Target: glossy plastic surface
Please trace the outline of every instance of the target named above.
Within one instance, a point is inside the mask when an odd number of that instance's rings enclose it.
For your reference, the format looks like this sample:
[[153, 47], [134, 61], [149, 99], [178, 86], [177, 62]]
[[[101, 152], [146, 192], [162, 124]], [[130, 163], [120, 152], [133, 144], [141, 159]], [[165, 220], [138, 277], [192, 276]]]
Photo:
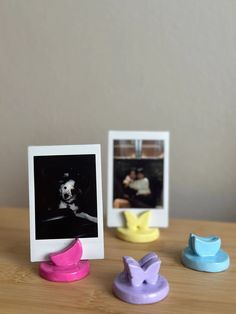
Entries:
[[168, 294], [169, 290], [169, 286], [168, 281], [164, 277], [159, 274], [160, 266], [161, 262], [159, 258], [155, 253], [151, 252], [143, 257], [140, 261], [136, 261], [131, 257], [127, 256], [123, 257], [124, 271], [116, 276], [113, 283], [113, 292], [117, 297], [126, 302], [134, 304], [145, 304], [154, 303], [160, 301], [165, 298]]
[[81, 261], [80, 259], [82, 255], [82, 247], [81, 243], [78, 239], [73, 241], [71, 245], [65, 249], [59, 252], [50, 254], [49, 257], [50, 261], [46, 262], [41, 262], [39, 268], [39, 272], [42, 277], [50, 281], [63, 282], [69, 282], [79, 280], [85, 277], [89, 274], [90, 266], [88, 261]]
[[154, 241], [159, 238], [160, 234], [160, 232], [158, 228], [150, 228], [148, 225], [151, 214], [151, 211], [147, 211], [143, 213], [138, 216], [133, 213], [130, 211], [125, 211], [124, 214], [126, 222], [126, 228], [117, 228], [116, 234], [118, 238], [130, 242], [143, 243], [150, 242]]
[[182, 255], [182, 261], [185, 266], [192, 269], [200, 271], [211, 272], [220, 272], [226, 270], [230, 264], [230, 260], [228, 254], [220, 248], [221, 244], [221, 240], [218, 236], [202, 237], [198, 236], [194, 234], [190, 234], [188, 244], [190, 245], [183, 250]]

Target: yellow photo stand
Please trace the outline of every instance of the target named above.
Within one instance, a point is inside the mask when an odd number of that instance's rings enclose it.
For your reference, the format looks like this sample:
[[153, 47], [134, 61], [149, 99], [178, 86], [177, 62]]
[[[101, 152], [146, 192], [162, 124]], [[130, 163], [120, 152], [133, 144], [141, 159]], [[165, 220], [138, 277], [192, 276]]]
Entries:
[[150, 228], [148, 225], [151, 214], [151, 211], [146, 211], [138, 216], [130, 211], [124, 211], [124, 214], [126, 222], [126, 228], [124, 227], [117, 228], [116, 234], [118, 238], [130, 242], [141, 243], [145, 243], [154, 241], [159, 238], [160, 234], [160, 232], [158, 228]]

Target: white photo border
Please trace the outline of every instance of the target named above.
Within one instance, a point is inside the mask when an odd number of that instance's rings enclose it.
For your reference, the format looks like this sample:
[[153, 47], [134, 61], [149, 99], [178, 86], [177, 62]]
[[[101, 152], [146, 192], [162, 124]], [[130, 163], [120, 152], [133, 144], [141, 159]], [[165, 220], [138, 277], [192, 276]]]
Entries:
[[[122, 213], [126, 210], [131, 210], [134, 214], [139, 214], [147, 210], [151, 210], [152, 216], [148, 226], [153, 227], [168, 227], [169, 221], [169, 136], [169, 132], [167, 131], [160, 132], [156, 131], [114, 131], [110, 130], [108, 136], [108, 175], [107, 216], [107, 227], [120, 227], [124, 226], [124, 219]], [[164, 170], [163, 187], [164, 191], [163, 198], [163, 207], [159, 209], [149, 209], [141, 208], [123, 209], [113, 208], [113, 199], [114, 171], [113, 167], [114, 159], [114, 152], [113, 150], [114, 140], [136, 140], [134, 139], [147, 140], [164, 140]]]
[[58, 239], [36, 240], [35, 225], [35, 196], [34, 173], [34, 156], [81, 155], [95, 155], [96, 171], [97, 206], [98, 230], [98, 237], [94, 238], [82, 238], [80, 239], [83, 249], [82, 259], [104, 259], [104, 245], [103, 222], [103, 212], [102, 189], [101, 157], [101, 148], [99, 144], [93, 144], [91, 145], [68, 145], [46, 146], [28, 146], [28, 171], [29, 193], [29, 203], [30, 225], [30, 254], [32, 262], [47, 260], [50, 253], [60, 251], [70, 244], [73, 239]]

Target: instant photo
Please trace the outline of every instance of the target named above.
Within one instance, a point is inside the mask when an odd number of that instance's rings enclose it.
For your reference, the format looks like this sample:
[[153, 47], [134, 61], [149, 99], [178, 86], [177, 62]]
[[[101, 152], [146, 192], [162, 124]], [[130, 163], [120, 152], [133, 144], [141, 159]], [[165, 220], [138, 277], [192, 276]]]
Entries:
[[95, 155], [72, 155], [68, 156], [38, 156], [34, 157], [35, 199], [36, 235], [36, 239], [82, 238], [86, 238], [97, 237], [97, 201], [96, 180]]
[[138, 214], [146, 210], [152, 210], [152, 220], [150, 223], [151, 226], [168, 226], [168, 196], [169, 164], [169, 132], [149, 132], [115, 131], [109, 131], [109, 153], [108, 159], [109, 163], [108, 178], [108, 226], [123, 226], [122, 211], [129, 210]]
[[136, 140], [115, 140], [113, 148], [114, 150], [114, 157], [113, 170], [114, 174], [113, 187], [113, 208], [163, 208], [163, 190], [164, 156], [164, 141], [152, 140], [142, 140], [138, 139]]
[[29, 147], [29, 181], [30, 215], [31, 251], [31, 261], [47, 260], [47, 254], [62, 249], [74, 239], [79, 238], [83, 245], [83, 258], [103, 258], [103, 224], [102, 205], [101, 172], [100, 145], [74, 145], [70, 146], [43, 146]]

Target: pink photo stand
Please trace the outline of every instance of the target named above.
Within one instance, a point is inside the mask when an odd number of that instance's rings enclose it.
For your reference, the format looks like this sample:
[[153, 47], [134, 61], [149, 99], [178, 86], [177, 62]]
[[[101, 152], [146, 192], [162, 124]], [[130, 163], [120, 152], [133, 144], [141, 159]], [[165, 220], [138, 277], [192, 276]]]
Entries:
[[83, 250], [82, 249], [82, 245], [79, 239], [75, 239], [67, 248], [59, 252], [49, 254], [49, 261], [45, 262], [41, 262], [39, 268], [39, 272], [42, 277], [47, 280], [57, 282], [69, 282], [83, 279], [85, 277], [89, 274], [90, 268], [90, 263], [86, 260], [81, 261], [82, 254]]

